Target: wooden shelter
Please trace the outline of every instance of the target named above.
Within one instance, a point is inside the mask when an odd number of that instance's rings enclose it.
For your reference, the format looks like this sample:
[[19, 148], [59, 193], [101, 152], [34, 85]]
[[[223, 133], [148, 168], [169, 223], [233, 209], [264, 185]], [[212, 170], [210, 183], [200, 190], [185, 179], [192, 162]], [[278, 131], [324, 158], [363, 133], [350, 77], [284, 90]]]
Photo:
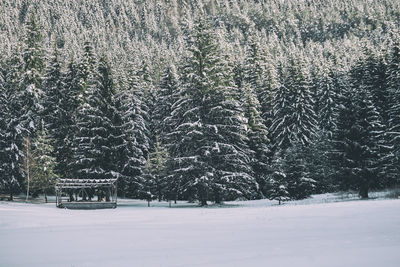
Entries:
[[[77, 209], [94, 209], [117, 208], [117, 179], [60, 179], [56, 185], [56, 206], [60, 208]], [[95, 200], [95, 195], [98, 198]]]

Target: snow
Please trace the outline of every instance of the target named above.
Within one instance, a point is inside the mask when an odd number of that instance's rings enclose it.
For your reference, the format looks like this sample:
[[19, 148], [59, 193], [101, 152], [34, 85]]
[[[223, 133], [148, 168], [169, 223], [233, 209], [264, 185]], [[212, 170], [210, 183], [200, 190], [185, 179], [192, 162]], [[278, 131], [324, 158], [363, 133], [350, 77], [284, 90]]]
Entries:
[[144, 207], [148, 204], [143, 201], [122, 201], [117, 209], [109, 210], [75, 210], [57, 209], [54, 204], [33, 204], [0, 202], [0, 266], [219, 266], [353, 266], [374, 266], [397, 267], [400, 260], [400, 200], [382, 200], [354, 201], [323, 203], [328, 195], [309, 200], [311, 204], [300, 202], [278, 206], [272, 201], [229, 202], [224, 206], [214, 206], [203, 208], [183, 202], [168, 208], [168, 204], [154, 202], [150, 208]]

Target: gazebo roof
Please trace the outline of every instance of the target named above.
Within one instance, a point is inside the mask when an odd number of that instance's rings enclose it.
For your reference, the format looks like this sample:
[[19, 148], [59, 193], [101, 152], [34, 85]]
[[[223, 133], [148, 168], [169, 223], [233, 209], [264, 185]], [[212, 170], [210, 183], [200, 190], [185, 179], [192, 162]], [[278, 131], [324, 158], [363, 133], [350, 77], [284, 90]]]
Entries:
[[112, 186], [116, 183], [117, 179], [115, 178], [111, 178], [113, 179], [59, 179], [57, 185], [56, 183], [56, 188], [61, 189], [65, 189], [84, 188], [89, 188], [104, 187], [108, 187]]

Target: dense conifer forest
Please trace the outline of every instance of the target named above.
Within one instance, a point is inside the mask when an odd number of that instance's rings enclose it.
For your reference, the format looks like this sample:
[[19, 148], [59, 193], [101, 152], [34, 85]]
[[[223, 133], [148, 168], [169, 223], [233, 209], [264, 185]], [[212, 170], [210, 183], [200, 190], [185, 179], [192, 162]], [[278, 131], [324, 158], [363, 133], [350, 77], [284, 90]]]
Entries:
[[119, 196], [146, 199], [199, 201], [202, 206], [209, 201], [221, 204], [224, 200], [269, 198], [281, 201], [306, 198], [314, 193], [356, 190], [362, 198], [367, 198], [370, 190], [398, 186], [400, 182], [400, 1], [332, 0], [268, 0], [264, 1], [234, 0], [109, 1], [99, 0], [52, 1], [48, 0], [2, 0], [0, 6], [0, 192], [11, 196], [28, 191], [32, 195], [52, 193], [57, 178], [118, 178]]

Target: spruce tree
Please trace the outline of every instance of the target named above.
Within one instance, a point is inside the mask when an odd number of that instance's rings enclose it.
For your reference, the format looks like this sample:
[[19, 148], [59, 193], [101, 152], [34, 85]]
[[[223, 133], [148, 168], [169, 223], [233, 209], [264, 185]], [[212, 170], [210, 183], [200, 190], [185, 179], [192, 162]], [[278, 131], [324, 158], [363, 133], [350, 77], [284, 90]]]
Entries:
[[249, 85], [253, 90], [257, 97], [259, 96], [262, 90], [263, 79], [266, 61], [265, 57], [262, 53], [258, 39], [254, 32], [248, 37], [246, 50], [245, 59], [243, 66], [243, 78]]
[[319, 126], [318, 135], [306, 150], [304, 154], [309, 168], [311, 178], [316, 181], [315, 193], [331, 192], [336, 189], [333, 180], [335, 172], [331, 154], [333, 147], [333, 140], [334, 134], [337, 130], [337, 123], [339, 111], [339, 99], [343, 84], [342, 80], [345, 75], [340, 71], [338, 62], [334, 59], [329, 58], [327, 62], [323, 62], [318, 70], [314, 72], [313, 83], [314, 81], [316, 103], [315, 108]]
[[152, 180], [152, 185], [153, 193], [160, 202], [165, 196], [165, 189], [169, 186], [166, 183], [165, 175], [166, 167], [166, 163], [168, 155], [166, 149], [162, 146], [161, 142], [156, 139], [154, 150], [153, 152], [149, 154], [149, 157], [147, 161], [147, 171]]
[[126, 196], [131, 197], [140, 197], [145, 189], [145, 185], [146, 179], [144, 171], [145, 171], [146, 161], [149, 151], [149, 130], [145, 119], [148, 119], [146, 107], [143, 101], [143, 95], [139, 76], [136, 70], [133, 68], [127, 81], [127, 85], [130, 90], [120, 92], [121, 104], [121, 110], [122, 126], [124, 142], [121, 148], [123, 157], [121, 157], [122, 163], [121, 178], [119, 183], [125, 192]]
[[[286, 181], [286, 175], [283, 170], [275, 170], [271, 175], [269, 180], [268, 183], [268, 198], [271, 200], [277, 200], [279, 205], [281, 205], [281, 202], [290, 200], [290, 195], [287, 188]], [[276, 167], [276, 165], [273, 166]]]
[[265, 188], [266, 186], [267, 195], [268, 199], [273, 200], [278, 200], [280, 206], [282, 201], [286, 201], [291, 199], [288, 191], [287, 184], [286, 174], [284, 169], [284, 165], [283, 158], [279, 152], [271, 161], [271, 169], [274, 171], [271, 173], [269, 173], [267, 182]]
[[382, 133], [382, 125], [380, 121], [380, 116], [375, 107], [372, 100], [372, 95], [368, 88], [369, 72], [364, 69], [364, 63], [361, 59], [352, 71], [352, 87], [348, 88], [345, 96], [342, 96], [338, 122], [338, 129], [335, 141], [337, 153], [341, 161], [339, 162], [340, 174], [338, 178], [342, 189], [348, 189], [352, 188], [358, 190], [361, 198], [368, 198], [368, 193], [370, 189], [379, 185], [379, 178], [378, 174], [379, 168], [379, 159], [380, 155], [379, 151], [379, 140]]
[[27, 200], [29, 195], [30, 176], [30, 161], [31, 157], [30, 153], [31, 149], [31, 139], [39, 127], [40, 118], [40, 114], [43, 108], [42, 103], [43, 92], [42, 88], [43, 74], [45, 66], [44, 61], [44, 53], [42, 47], [42, 38], [40, 26], [34, 13], [31, 13], [26, 25], [26, 32], [23, 44], [22, 55], [23, 62], [22, 67], [22, 72], [19, 83], [19, 97], [22, 104], [19, 113], [20, 126], [23, 131], [24, 137], [24, 166], [23, 168], [27, 186]]
[[112, 160], [115, 152], [115, 144], [112, 136], [114, 129], [113, 120], [115, 110], [113, 106], [114, 88], [113, 79], [111, 69], [107, 59], [103, 56], [99, 62], [93, 78], [89, 83], [87, 100], [80, 106], [77, 116], [77, 131], [75, 134], [73, 142], [73, 158], [72, 167], [77, 178], [98, 179], [117, 178], [119, 173]]
[[287, 68], [280, 71], [281, 75], [281, 81], [279, 86], [274, 94], [273, 103], [273, 119], [271, 127], [271, 136], [276, 150], [285, 150], [290, 147], [293, 143], [299, 142], [303, 145], [309, 145], [317, 135], [317, 126], [316, 115], [314, 109], [314, 102], [310, 90], [310, 80], [305, 62], [299, 59], [296, 59], [291, 55]]
[[393, 167], [391, 159], [392, 159], [392, 153], [390, 146], [389, 122], [388, 122], [390, 106], [389, 95], [390, 97], [389, 88], [387, 88], [386, 65], [379, 53], [379, 51], [376, 51], [369, 47], [364, 47], [363, 72], [363, 81], [362, 86], [370, 93], [372, 104], [378, 113], [379, 127], [379, 133], [376, 137], [378, 158], [376, 163], [378, 184], [374, 185], [381, 187], [392, 185], [395, 181], [396, 170]]
[[58, 175], [55, 173], [56, 161], [55, 157], [52, 156], [54, 149], [46, 129], [44, 123], [42, 123], [42, 128], [32, 142], [32, 165], [31, 169], [32, 175], [31, 186], [33, 195], [37, 195], [39, 192], [44, 194], [46, 204], [48, 200], [47, 197], [48, 193], [53, 191]]
[[156, 100], [153, 113], [152, 119], [155, 123], [155, 134], [160, 139], [158, 140], [165, 144], [166, 137], [172, 130], [173, 126], [170, 118], [172, 110], [172, 105], [175, 103], [178, 89], [178, 83], [176, 71], [174, 65], [168, 65], [165, 69], [160, 81], [159, 88], [157, 91]]
[[272, 141], [274, 151], [278, 151], [281, 149], [285, 149], [290, 146], [291, 140], [291, 115], [293, 114], [292, 105], [292, 96], [290, 88], [287, 86], [286, 79], [288, 79], [288, 75], [281, 62], [278, 66], [279, 80], [279, 85], [273, 93], [272, 108], [272, 116], [270, 130], [270, 134]]
[[77, 76], [75, 82], [79, 89], [79, 95], [78, 95], [80, 103], [84, 102], [88, 94], [89, 86], [91, 82], [94, 77], [93, 77], [96, 72], [96, 61], [92, 45], [90, 41], [86, 41], [83, 48], [83, 52], [79, 60], [77, 67]]
[[[56, 44], [54, 44], [53, 53], [47, 66], [43, 83], [43, 90], [44, 94], [42, 100], [43, 109], [41, 115], [47, 132], [54, 144], [52, 145], [58, 149], [51, 150], [58, 163], [64, 161], [64, 146], [68, 146], [66, 139], [66, 127], [64, 127], [67, 119], [64, 113], [64, 107], [63, 102], [65, 101], [64, 90], [63, 92], [64, 86], [63, 82], [64, 80], [64, 76], [61, 70], [61, 63], [59, 57], [59, 53]], [[71, 113], [67, 115], [71, 118]], [[67, 126], [71, 127], [71, 123]], [[63, 173], [64, 177], [65, 173]]]
[[232, 198], [240, 196], [249, 197], [253, 194], [257, 185], [254, 179], [250, 174], [251, 172], [245, 134], [245, 122], [239, 105], [230, 94], [233, 90], [231, 72], [221, 56], [219, 49], [209, 25], [204, 19], [198, 19], [194, 27], [189, 49], [190, 53], [183, 63], [182, 85], [180, 99], [174, 104], [173, 113], [179, 123], [172, 132], [169, 146], [171, 158], [170, 163], [170, 177], [177, 180], [181, 179], [182, 191], [189, 198], [198, 199], [202, 205], [206, 205], [208, 199], [213, 199], [217, 204], [228, 198]]
[[34, 13], [31, 13], [26, 25], [26, 32], [22, 50], [22, 56], [23, 60], [22, 65], [22, 72], [19, 83], [20, 89], [20, 96], [22, 104], [20, 116], [22, 128], [23, 127], [27, 137], [33, 136], [37, 127], [40, 122], [39, 114], [42, 110], [41, 99], [43, 95], [42, 85], [44, 68], [45, 68], [44, 58], [44, 54], [42, 46], [42, 38], [40, 26]]
[[2, 129], [4, 135], [1, 141], [1, 162], [2, 190], [10, 195], [10, 200], [13, 200], [14, 194], [19, 193], [23, 187], [22, 159], [24, 154], [23, 151], [23, 138], [26, 134], [20, 120], [21, 111], [23, 103], [21, 101], [19, 86], [22, 64], [22, 60], [19, 55], [18, 51], [15, 51], [8, 63], [8, 67], [5, 71], [5, 83], [3, 84], [2, 99], [4, 102], [2, 108], [3, 117], [2, 124], [5, 126]]
[[6, 129], [6, 120], [9, 113], [8, 109], [7, 96], [5, 85], [5, 77], [4, 79], [5, 72], [0, 65], [0, 192], [4, 192], [6, 180], [5, 176], [6, 158], [6, 145], [7, 147], [6, 138], [7, 134]]
[[387, 84], [390, 95], [391, 101], [389, 111], [389, 138], [392, 149], [391, 162], [395, 169], [390, 173], [393, 173], [394, 179], [396, 183], [400, 183], [400, 167], [399, 169], [400, 161], [400, 40], [395, 40], [397, 41], [393, 44], [390, 52], [388, 65], [387, 70]]
[[244, 81], [241, 91], [241, 98], [243, 102], [243, 108], [244, 114], [247, 119], [247, 129], [248, 143], [249, 147], [254, 153], [252, 156], [252, 168], [256, 179], [259, 185], [261, 197], [265, 196], [265, 186], [267, 177], [271, 171], [269, 164], [271, 159], [269, 159], [270, 153], [269, 146], [268, 131], [266, 127], [260, 111], [261, 108], [257, 98], [252, 88]]
[[291, 199], [303, 199], [308, 197], [314, 192], [316, 184], [315, 180], [311, 178], [310, 171], [308, 165], [307, 158], [304, 157], [306, 149], [304, 144], [299, 142], [293, 144], [286, 152], [283, 157], [283, 169], [286, 176], [285, 181], [287, 184], [287, 190], [289, 194]]
[[337, 79], [339, 79], [337, 71], [323, 64], [320, 76], [316, 78], [318, 109], [318, 123], [323, 135], [329, 138], [331, 138], [333, 134], [336, 130], [336, 126], [338, 113], [338, 103], [339, 91]]
[[262, 88], [259, 94], [259, 101], [261, 106], [261, 110], [262, 118], [264, 119], [264, 123], [267, 128], [269, 132], [269, 136], [271, 139], [271, 135], [270, 131], [274, 115], [273, 114], [273, 98], [274, 94], [279, 86], [278, 73], [275, 64], [270, 57], [267, 61], [264, 72]]
[[62, 77], [62, 85], [60, 95], [58, 110], [59, 118], [56, 132], [54, 133], [55, 137], [55, 142], [54, 146], [57, 163], [56, 169], [61, 178], [72, 178], [73, 173], [71, 167], [73, 152], [72, 150], [73, 146], [73, 139], [77, 130], [76, 126], [78, 109], [82, 100], [81, 96], [82, 92], [78, 82], [78, 66], [72, 58], [67, 66], [66, 72]]
[[61, 69], [61, 64], [59, 58], [59, 53], [56, 45], [54, 45], [53, 52], [46, 68], [45, 73], [43, 84], [43, 99], [42, 103], [43, 107], [43, 110], [41, 114], [46, 128], [50, 135], [52, 135], [54, 139], [55, 136], [59, 131], [58, 127], [60, 123], [61, 116], [59, 108], [62, 100], [62, 95], [63, 79]]
[[154, 126], [155, 141], [153, 150], [150, 155], [150, 164], [147, 166], [151, 166], [153, 175], [157, 185], [156, 190], [159, 201], [163, 197], [169, 200], [174, 199], [173, 192], [176, 185], [174, 181], [169, 180], [166, 170], [166, 163], [168, 159], [168, 154], [166, 150], [166, 147], [168, 143], [168, 137], [174, 127], [175, 123], [172, 114], [173, 105], [178, 98], [179, 91], [178, 90], [178, 83], [176, 71], [174, 65], [171, 64], [166, 67], [160, 81], [159, 88], [157, 92], [152, 119]]

